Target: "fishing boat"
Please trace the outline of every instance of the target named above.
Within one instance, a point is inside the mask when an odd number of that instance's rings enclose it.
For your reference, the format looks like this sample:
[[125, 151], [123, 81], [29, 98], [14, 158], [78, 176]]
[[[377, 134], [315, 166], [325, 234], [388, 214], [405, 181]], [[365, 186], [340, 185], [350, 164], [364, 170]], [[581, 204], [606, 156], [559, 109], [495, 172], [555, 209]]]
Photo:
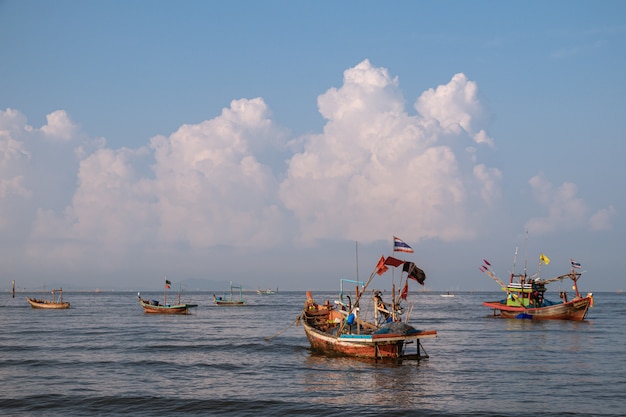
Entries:
[[[420, 330], [409, 324], [409, 318], [413, 305], [409, 306], [408, 313], [404, 318], [405, 308], [400, 304], [407, 299], [409, 278], [415, 280], [422, 285], [426, 277], [424, 272], [412, 262], [407, 262], [391, 257], [382, 256], [367, 282], [344, 279], [340, 280], [340, 296], [332, 306], [328, 300], [320, 305], [313, 299], [310, 291], [305, 292], [307, 299], [299, 317], [312, 350], [331, 356], [345, 356], [378, 360], [419, 360], [429, 358], [421, 343], [422, 339], [437, 337], [437, 330]], [[391, 301], [387, 304], [383, 300], [383, 291], [374, 289], [368, 292], [369, 286], [375, 276], [382, 275], [388, 270], [388, 266], [396, 267], [403, 266], [403, 272], [407, 272], [403, 289], [397, 293], [392, 283]], [[347, 294], [344, 300], [343, 282], [356, 283], [353, 298]], [[363, 296], [371, 298], [371, 303], [361, 304]], [[411, 344], [415, 345], [414, 353], [408, 351]], [[400, 282], [402, 283], [402, 272]]]
[[[258, 295], [270, 295], [275, 294], [275, 291], [274, 291], [270, 289], [257, 289], [257, 291], [256, 291]], [[278, 291], [277, 289], [276, 292]]]
[[[242, 285], [234, 285], [232, 281], [230, 283], [230, 290], [229, 294], [224, 293], [224, 296], [217, 296], [213, 295], [214, 303], [218, 306], [241, 306], [245, 305], [245, 301], [242, 296]], [[238, 299], [233, 296], [233, 290], [239, 290], [239, 297]]]
[[166, 290], [171, 288], [171, 282], [167, 279], [165, 280], [164, 299], [163, 303], [161, 303], [157, 300], [150, 300], [142, 298], [140, 293], [138, 293], [138, 300], [145, 313], [166, 314], [190, 314], [190, 309], [198, 306], [197, 304], [181, 303], [180, 298], [180, 291], [179, 289], [177, 303], [175, 304], [167, 303]]
[[[523, 273], [518, 274], [510, 273], [509, 283], [505, 284], [491, 269], [491, 265], [487, 260], [483, 260], [484, 264], [480, 267], [481, 271], [497, 282], [506, 295], [504, 299], [497, 301], [484, 301], [483, 305], [492, 309], [494, 316], [506, 318], [533, 319], [552, 319], [581, 321], [585, 319], [588, 309], [593, 306], [593, 295], [590, 291], [585, 297], [581, 295], [578, 288], [578, 281], [583, 273], [575, 271], [580, 268], [580, 263], [570, 259], [571, 269], [569, 273], [545, 280], [541, 279], [538, 273], [528, 277], [525, 267]], [[568, 299], [567, 291], [560, 291], [560, 301], [552, 301], [545, 298], [546, 285], [556, 281], [569, 280], [573, 281], [574, 298]], [[539, 265], [550, 263], [549, 259], [541, 253]]]
[[440, 293], [441, 297], [448, 298], [452, 298], [456, 295], [450, 293], [449, 291], [445, 294], [441, 294]]
[[[62, 292], [63, 294], [63, 289], [55, 290], [53, 289], [51, 292], [52, 296], [52, 300], [39, 299], [30, 297], [26, 297], [27, 301], [33, 308], [46, 309], [70, 309], [70, 303], [63, 301]], [[57, 298], [54, 297], [58, 294]]]

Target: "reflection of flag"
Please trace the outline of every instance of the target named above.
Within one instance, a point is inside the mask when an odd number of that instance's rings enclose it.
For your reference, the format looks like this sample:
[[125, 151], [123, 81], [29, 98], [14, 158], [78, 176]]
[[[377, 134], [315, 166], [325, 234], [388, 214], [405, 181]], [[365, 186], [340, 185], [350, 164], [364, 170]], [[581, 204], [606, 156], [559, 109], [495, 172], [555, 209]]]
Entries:
[[391, 257], [387, 257], [384, 263], [386, 264], [384, 265], [390, 265], [394, 267], [397, 267], [403, 264], [405, 262], [396, 258]]
[[397, 237], [394, 236], [394, 252], [396, 251], [403, 252], [412, 253], [414, 252], [412, 248], [407, 244], [403, 241]]
[[547, 265], [550, 263], [550, 259], [547, 256], [542, 253], [541, 255], [540, 253], [540, 261]]
[[419, 268], [412, 262], [405, 262], [403, 267], [403, 271], [408, 273], [408, 278], [415, 280], [420, 284], [423, 285], [426, 278], [424, 271]]
[[170, 281], [166, 279], [165, 282], [165, 288], [169, 288], [167, 289], [171, 288], [171, 283]]
[[387, 265], [386, 267], [385, 264], [385, 259], [382, 255], [376, 267], [376, 273], [379, 275], [381, 275], [385, 273], [388, 269]]
[[572, 259], [570, 259], [572, 268], [581, 268], [581, 264], [577, 262]]

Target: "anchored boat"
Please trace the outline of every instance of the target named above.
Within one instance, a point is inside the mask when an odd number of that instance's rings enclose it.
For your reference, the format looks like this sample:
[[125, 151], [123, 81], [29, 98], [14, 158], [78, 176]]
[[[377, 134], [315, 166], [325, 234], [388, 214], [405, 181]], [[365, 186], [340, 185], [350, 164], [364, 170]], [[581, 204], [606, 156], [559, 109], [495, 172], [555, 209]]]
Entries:
[[[225, 294], [221, 297], [213, 295], [214, 303], [218, 306], [241, 306], [245, 305], [245, 301], [242, 296], [242, 285], [234, 285], [232, 281], [230, 283], [230, 294]], [[233, 297], [233, 289], [239, 289], [239, 297], [237, 298]]]
[[[70, 309], [70, 302], [64, 302], [62, 294], [63, 292], [62, 288], [60, 289], [51, 291], [52, 296], [52, 300], [39, 299], [30, 297], [26, 297], [27, 301], [33, 308], [46, 309]], [[54, 298], [56, 294], [58, 294], [58, 298]]]
[[[579, 293], [578, 282], [583, 272], [576, 272], [580, 267], [580, 263], [570, 259], [572, 269], [569, 273], [545, 280], [541, 279], [538, 273], [529, 277], [526, 272], [519, 274], [511, 273], [508, 285], [499, 279], [491, 269], [491, 264], [483, 259], [484, 264], [480, 267], [481, 271], [498, 283], [507, 296], [503, 299], [498, 301], [484, 301], [483, 305], [492, 309], [495, 316], [507, 318], [541, 319], [584, 320], [589, 308], [593, 306], [593, 295], [590, 291], [585, 297]], [[575, 293], [573, 299], [569, 299], [566, 291], [560, 291], [560, 301], [552, 301], [545, 298], [546, 285], [552, 282], [571, 279]], [[540, 254], [540, 263], [550, 263], [549, 258], [542, 254]]]
[[[391, 257], [382, 256], [366, 283], [355, 280], [341, 279], [340, 299], [332, 306], [329, 301], [319, 305], [312, 297], [311, 292], [306, 293], [307, 299], [299, 317], [312, 350], [329, 355], [358, 357], [376, 360], [401, 360], [405, 359], [420, 360], [428, 357], [421, 343], [421, 339], [437, 337], [437, 330], [420, 330], [408, 323], [413, 304], [409, 306], [409, 313], [402, 319], [406, 309], [400, 304], [408, 298], [408, 281], [412, 279], [422, 284], [426, 278], [425, 273], [412, 262], [407, 262]], [[375, 276], [384, 274], [389, 268], [403, 266], [402, 271], [407, 273], [405, 278], [403, 290], [396, 292], [392, 283], [391, 301], [387, 304], [383, 300], [383, 291], [377, 290], [368, 291], [368, 287]], [[354, 296], [344, 295], [343, 286], [344, 282], [356, 283]], [[363, 296], [370, 299], [371, 303], [362, 304]], [[409, 352], [409, 345], [414, 345], [413, 353]], [[400, 284], [403, 281], [401, 272]]]
[[150, 300], [142, 298], [140, 293], [138, 293], [138, 300], [145, 313], [168, 314], [190, 314], [190, 309], [198, 306], [197, 304], [181, 303], [180, 298], [180, 290], [178, 293], [178, 299], [176, 304], [167, 303], [166, 290], [171, 287], [171, 282], [165, 278], [164, 301], [162, 303], [157, 300]]

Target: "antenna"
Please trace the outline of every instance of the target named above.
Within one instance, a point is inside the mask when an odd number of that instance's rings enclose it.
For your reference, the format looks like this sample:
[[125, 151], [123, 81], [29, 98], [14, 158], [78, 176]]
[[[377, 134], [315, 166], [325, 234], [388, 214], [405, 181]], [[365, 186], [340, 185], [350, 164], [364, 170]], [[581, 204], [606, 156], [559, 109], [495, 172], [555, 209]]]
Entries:
[[528, 230], [526, 230], [526, 236], [525, 247], [525, 251], [524, 270], [524, 277], [526, 277], [527, 273], [527, 260], [528, 242]]

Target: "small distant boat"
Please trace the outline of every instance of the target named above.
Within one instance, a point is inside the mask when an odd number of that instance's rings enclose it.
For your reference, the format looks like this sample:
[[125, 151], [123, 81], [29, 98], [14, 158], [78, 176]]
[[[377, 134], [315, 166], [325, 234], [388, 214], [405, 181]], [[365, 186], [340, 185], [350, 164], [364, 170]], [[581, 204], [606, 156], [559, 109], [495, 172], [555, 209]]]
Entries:
[[140, 293], [138, 293], [138, 300], [145, 313], [168, 314], [190, 314], [190, 309], [198, 306], [197, 304], [181, 303], [180, 298], [180, 290], [178, 293], [178, 299], [176, 304], [167, 304], [166, 292], [171, 286], [171, 282], [167, 279], [165, 280], [164, 299], [163, 304], [156, 300], [150, 300], [142, 298]]
[[[70, 309], [70, 303], [63, 301], [62, 295], [63, 289], [57, 290], [51, 290], [52, 300], [39, 299], [30, 297], [26, 297], [28, 302], [33, 308], [48, 309]], [[58, 298], [55, 298], [56, 293], [58, 293]]]
[[[242, 285], [234, 285], [231, 280], [230, 285], [230, 293], [226, 294], [222, 297], [217, 297], [213, 294], [214, 303], [218, 306], [241, 306], [245, 305], [245, 301], [242, 297]], [[239, 289], [239, 299], [233, 297], [233, 289]]]
[[446, 294], [441, 294], [441, 297], [447, 298], [451, 298], [455, 296], [454, 294], [450, 294], [449, 290]]
[[[377, 360], [420, 360], [428, 357], [421, 344], [421, 339], [437, 337], [437, 330], [419, 330], [408, 323], [408, 314], [404, 321], [401, 317], [404, 312], [401, 302], [406, 299], [408, 292], [408, 279], [414, 279], [423, 285], [425, 273], [412, 262], [407, 262], [391, 257], [382, 257], [366, 283], [351, 280], [341, 279], [340, 299], [333, 306], [327, 301], [322, 305], [314, 301], [310, 292], [306, 293], [307, 298], [302, 312], [299, 317], [312, 350], [331, 356], [345, 356]], [[394, 287], [391, 295], [392, 299], [388, 304], [383, 301], [381, 291], [375, 290], [371, 291], [372, 307], [361, 306], [360, 301], [372, 279], [388, 270], [387, 265], [397, 267], [403, 264], [403, 271], [408, 272], [404, 289], [396, 292]], [[348, 303], [344, 302], [343, 281], [357, 283], [354, 299], [347, 295]], [[409, 353], [406, 348], [411, 344], [415, 345], [415, 353]], [[411, 304], [408, 311], [412, 311]]]
[[[257, 291], [256, 291], [258, 295], [270, 295], [275, 294], [275, 291], [274, 291], [270, 289], [257, 289]], [[276, 292], [278, 291], [277, 289]]]
[[[590, 291], [585, 297], [580, 294], [577, 283], [583, 273], [574, 270], [580, 268], [580, 264], [572, 260], [570, 273], [542, 281], [538, 273], [530, 277], [525, 272], [520, 274], [511, 273], [509, 283], [505, 284], [491, 271], [489, 262], [484, 259], [484, 264], [480, 269], [498, 283], [506, 295], [505, 299], [497, 301], [486, 301], [481, 304], [494, 310], [494, 316], [500, 316], [504, 318], [533, 319], [550, 319], [584, 321], [589, 308], [593, 306], [593, 295]], [[570, 301], [565, 291], [560, 292], [561, 301], [550, 301], [544, 297], [548, 283], [571, 278], [572, 282], [575, 295]], [[541, 253], [540, 262], [549, 263], [549, 259]]]

